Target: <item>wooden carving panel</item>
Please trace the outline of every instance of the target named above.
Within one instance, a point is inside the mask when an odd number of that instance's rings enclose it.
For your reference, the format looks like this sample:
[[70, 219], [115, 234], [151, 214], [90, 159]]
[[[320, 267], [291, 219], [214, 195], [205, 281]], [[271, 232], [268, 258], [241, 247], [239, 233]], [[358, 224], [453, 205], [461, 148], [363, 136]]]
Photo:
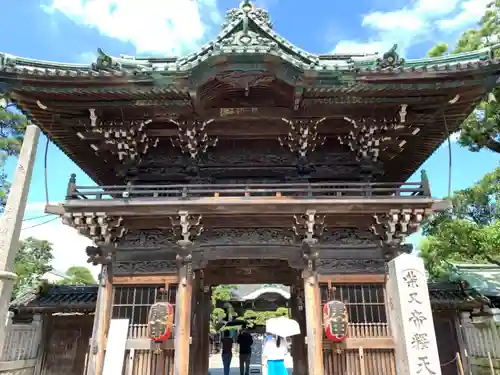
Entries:
[[175, 274], [177, 271], [177, 263], [173, 260], [138, 260], [136, 261], [117, 261], [113, 262], [113, 273], [116, 275], [123, 275], [146, 274]]
[[318, 271], [322, 274], [381, 274], [385, 273], [386, 265], [387, 261], [384, 259], [321, 259], [317, 261]]

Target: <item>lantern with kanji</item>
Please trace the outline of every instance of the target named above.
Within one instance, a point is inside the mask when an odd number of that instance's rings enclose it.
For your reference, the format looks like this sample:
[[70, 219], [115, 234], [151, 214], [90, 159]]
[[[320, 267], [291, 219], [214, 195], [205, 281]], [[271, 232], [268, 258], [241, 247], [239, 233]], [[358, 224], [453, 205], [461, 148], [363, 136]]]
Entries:
[[343, 342], [347, 337], [348, 320], [348, 316], [347, 309], [344, 303], [340, 301], [330, 301], [324, 304], [323, 311], [323, 324], [326, 336], [332, 341], [337, 342]]
[[[152, 341], [157, 342], [162, 342], [168, 340], [171, 334], [173, 325], [174, 315], [174, 309], [172, 305], [168, 301], [166, 298], [162, 298], [162, 299], [156, 302], [151, 306], [149, 314], [149, 335]], [[166, 294], [162, 289], [159, 293]]]

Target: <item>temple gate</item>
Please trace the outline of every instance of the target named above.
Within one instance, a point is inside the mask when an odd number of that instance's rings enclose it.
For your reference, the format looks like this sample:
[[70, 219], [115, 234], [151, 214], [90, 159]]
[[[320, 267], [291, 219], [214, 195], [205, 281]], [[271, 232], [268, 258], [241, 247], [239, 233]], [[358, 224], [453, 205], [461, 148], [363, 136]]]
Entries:
[[[96, 245], [87, 249], [90, 263], [103, 265], [88, 373], [101, 375], [110, 318], [130, 318], [125, 374], [208, 374], [208, 323], [211, 287], [223, 283], [281, 283], [292, 287], [291, 309], [306, 334], [293, 339], [294, 373], [315, 375], [395, 373], [394, 340], [387, 320], [385, 282], [387, 261], [412, 249], [402, 243], [431, 213], [448, 207], [445, 202], [432, 198], [426, 172], [412, 182], [405, 182], [450, 133], [455, 132], [474, 106], [497, 82], [500, 66], [490, 49], [436, 58], [403, 60], [394, 48], [383, 54], [339, 54], [315, 55], [301, 50], [276, 33], [267, 12], [244, 0], [241, 6], [228, 12], [220, 35], [195, 53], [182, 57], [113, 57], [100, 50], [96, 62], [90, 66], [53, 63], [0, 54], [0, 87], [46, 135], [94, 180], [98, 186], [79, 186], [75, 174], [69, 179], [66, 197], [60, 204], [49, 204], [45, 209], [93, 240]], [[171, 339], [154, 347], [147, 334], [148, 308], [156, 301], [160, 287], [167, 290], [175, 311], [175, 332]], [[333, 298], [346, 303], [349, 317], [348, 338], [340, 344], [325, 340], [322, 324], [323, 303]]]

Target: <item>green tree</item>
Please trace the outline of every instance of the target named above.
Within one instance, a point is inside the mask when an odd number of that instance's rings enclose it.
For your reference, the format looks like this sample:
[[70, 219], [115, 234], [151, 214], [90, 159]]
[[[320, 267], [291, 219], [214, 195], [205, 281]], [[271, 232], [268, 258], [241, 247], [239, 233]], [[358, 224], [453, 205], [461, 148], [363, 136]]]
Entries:
[[[477, 108], [462, 124], [459, 143], [473, 151], [478, 151], [484, 147], [500, 154], [500, 106], [496, 99], [500, 99], [500, 89], [496, 88], [487, 98], [481, 102]], [[479, 22], [477, 27], [466, 31], [462, 34], [453, 50], [449, 49], [447, 44], [443, 43], [439, 43], [428, 52], [428, 56], [435, 57], [448, 53], [452, 54], [471, 51], [497, 44], [500, 42], [500, 0], [494, 0], [487, 7], [483, 16]]]
[[485, 174], [481, 180], [469, 188], [457, 191], [450, 197], [453, 204], [452, 208], [434, 215], [423, 227], [423, 232], [426, 237], [421, 246], [420, 255], [424, 260], [427, 270], [433, 278], [440, 278], [444, 276], [446, 271], [446, 262], [453, 261], [478, 263], [487, 262], [500, 265], [500, 207], [497, 203], [500, 198], [500, 167], [489, 173]]
[[67, 277], [57, 283], [63, 285], [94, 285], [98, 283], [93, 276], [88, 268], [79, 266], [74, 266], [69, 268], [65, 273]]
[[29, 290], [37, 286], [40, 281], [41, 276], [52, 269], [50, 264], [53, 258], [52, 250], [52, 244], [45, 240], [41, 240], [31, 237], [21, 241], [19, 251], [15, 259], [14, 267], [14, 271], [18, 276], [15, 283], [13, 293], [14, 298], [20, 294]]
[[4, 95], [0, 94], [0, 213], [3, 212], [10, 185], [7, 180], [7, 177], [4, 170], [5, 163], [9, 156], [18, 156], [22, 144], [23, 136], [27, 123], [25, 116], [16, 112], [14, 107]]
[[[232, 298], [232, 292], [238, 287], [234, 284], [226, 284], [224, 285], [219, 285], [212, 290], [212, 311], [210, 319], [211, 326], [210, 328], [211, 332], [216, 332], [217, 328], [222, 320], [228, 318], [226, 312], [221, 308], [217, 307], [217, 301], [230, 301]], [[235, 315], [233, 310], [233, 315]]]

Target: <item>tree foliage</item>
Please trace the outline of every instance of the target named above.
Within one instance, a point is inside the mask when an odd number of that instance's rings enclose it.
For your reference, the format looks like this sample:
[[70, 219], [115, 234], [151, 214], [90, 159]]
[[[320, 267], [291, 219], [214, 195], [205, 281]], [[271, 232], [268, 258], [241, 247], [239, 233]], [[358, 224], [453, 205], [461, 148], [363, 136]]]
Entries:
[[74, 266], [69, 268], [65, 273], [67, 277], [59, 282], [57, 283], [60, 285], [93, 285], [97, 284], [97, 282], [88, 268], [79, 266]]
[[7, 180], [7, 177], [4, 170], [5, 163], [9, 156], [18, 156], [21, 147], [24, 133], [27, 123], [25, 116], [15, 112], [13, 105], [9, 103], [6, 97], [0, 94], [0, 213], [2, 212], [5, 205], [8, 192], [10, 185]]
[[[476, 111], [471, 114], [462, 125], [460, 134], [459, 143], [473, 151], [477, 151], [483, 148], [489, 149], [500, 154], [500, 105], [497, 100], [500, 100], [500, 88], [495, 88], [491, 94], [480, 103]], [[453, 50], [449, 49], [447, 44], [439, 43], [432, 48], [428, 53], [429, 56], [434, 57], [440, 56], [448, 53], [453, 54], [472, 51], [500, 43], [500, 0], [495, 0], [488, 5], [483, 16], [479, 22], [476, 28], [467, 30], [462, 34]]]
[[443, 212], [436, 213], [423, 227], [423, 233], [427, 236], [422, 244], [420, 253], [431, 276], [435, 278], [442, 278], [446, 271], [446, 262], [453, 261], [478, 263], [487, 262], [500, 265], [500, 207], [497, 203], [500, 197], [500, 167], [489, 173], [485, 174], [481, 180], [469, 188], [456, 191], [451, 198], [453, 207]]
[[18, 275], [14, 286], [13, 297], [15, 297], [28, 290], [37, 286], [40, 281], [41, 276], [53, 269], [50, 264], [53, 258], [52, 250], [52, 244], [45, 240], [41, 240], [31, 237], [30, 237], [20, 242], [20, 248], [15, 259], [14, 268], [14, 272]]

